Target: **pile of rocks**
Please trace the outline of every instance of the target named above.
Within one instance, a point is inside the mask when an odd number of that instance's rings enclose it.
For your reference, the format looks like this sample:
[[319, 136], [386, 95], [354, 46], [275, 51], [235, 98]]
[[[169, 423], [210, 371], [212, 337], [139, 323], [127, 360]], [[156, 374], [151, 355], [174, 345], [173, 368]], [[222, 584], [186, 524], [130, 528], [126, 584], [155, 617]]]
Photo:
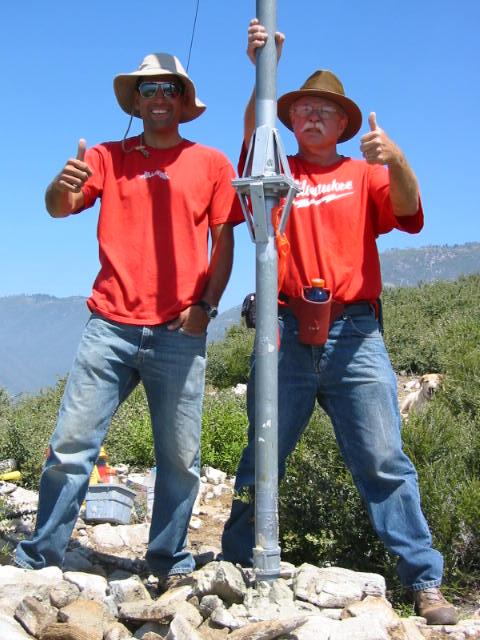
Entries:
[[306, 564], [297, 568], [282, 563], [282, 577], [272, 583], [254, 582], [253, 572], [222, 561], [214, 561], [195, 571], [185, 585], [174, 588], [158, 596], [155, 579], [151, 576], [142, 582], [140, 576], [116, 569], [108, 577], [80, 572], [63, 571], [52, 567], [37, 571], [29, 571], [11, 566], [0, 567], [0, 638], [7, 640], [61, 640], [123, 640], [129, 638], [148, 640], [279, 640], [411, 640], [435, 639], [450, 636], [451, 640], [480, 639], [480, 618], [465, 620], [455, 627], [427, 627], [421, 618], [399, 618], [385, 598], [385, 584], [382, 576], [336, 568], [319, 568]]
[[[281, 577], [272, 583], [256, 582], [253, 571], [218, 560], [220, 534], [229, 510], [233, 481], [216, 469], [205, 467], [202, 471], [202, 481], [190, 527], [190, 545], [198, 567], [187, 583], [162, 593], [156, 578], [149, 575], [144, 559], [148, 537], [149, 524], [145, 508], [146, 495], [145, 474], [130, 474], [120, 469], [119, 477], [129, 486], [135, 488], [139, 504], [143, 506], [143, 520], [128, 525], [90, 524], [79, 518], [62, 571], [54, 567], [36, 571], [27, 571], [10, 565], [0, 567], [0, 640], [20, 640], [34, 637], [40, 640], [122, 640], [128, 638], [147, 640], [272, 640], [427, 640], [480, 638], [480, 612], [452, 627], [427, 627], [422, 617], [399, 618], [385, 598], [385, 582], [382, 576], [332, 567], [319, 568], [306, 564], [298, 568], [283, 562]], [[0, 492], [12, 512], [28, 512], [23, 516], [2, 521], [0, 537], [14, 545], [20, 536], [30, 534], [38, 497], [36, 493], [5, 483], [0, 483]]]

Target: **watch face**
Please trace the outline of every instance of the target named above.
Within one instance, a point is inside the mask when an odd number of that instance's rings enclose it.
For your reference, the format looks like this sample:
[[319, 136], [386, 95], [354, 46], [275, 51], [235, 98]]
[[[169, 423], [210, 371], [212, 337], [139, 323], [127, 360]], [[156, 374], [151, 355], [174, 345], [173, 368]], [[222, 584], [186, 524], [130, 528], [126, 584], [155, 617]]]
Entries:
[[200, 300], [197, 304], [204, 310], [210, 320], [218, 316], [218, 310], [216, 306], [212, 306], [207, 302], [203, 300]]

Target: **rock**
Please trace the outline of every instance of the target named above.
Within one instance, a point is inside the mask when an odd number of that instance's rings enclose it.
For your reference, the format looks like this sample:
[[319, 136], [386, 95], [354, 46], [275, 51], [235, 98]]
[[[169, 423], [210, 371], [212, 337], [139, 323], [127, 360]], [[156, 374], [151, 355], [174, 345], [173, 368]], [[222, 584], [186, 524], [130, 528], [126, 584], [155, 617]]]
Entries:
[[106, 626], [104, 633], [104, 640], [129, 640], [132, 636], [129, 630], [122, 624], [118, 622], [112, 622], [111, 624]]
[[193, 589], [191, 585], [182, 585], [169, 590], [163, 593], [156, 601], [157, 604], [166, 606], [171, 605], [179, 604], [186, 601], [190, 597], [192, 593]]
[[363, 600], [358, 602], [354, 602], [344, 609], [342, 617], [347, 618], [348, 616], [355, 617], [366, 616], [373, 620], [375, 620], [386, 627], [392, 629], [399, 626], [401, 621], [398, 615], [394, 612], [391, 604], [384, 598], [368, 596]]
[[424, 637], [420, 631], [418, 627], [413, 620], [409, 619], [401, 620], [401, 623], [405, 638], [405, 640], [424, 640]]
[[304, 623], [308, 619], [304, 616], [294, 618], [290, 618], [285, 620], [272, 620], [264, 622], [260, 622], [247, 625], [242, 628], [235, 631], [228, 635], [228, 640], [273, 640], [279, 636], [288, 634]]
[[0, 612], [0, 638], [7, 640], [31, 640], [32, 636], [26, 632], [19, 622], [17, 622], [9, 613]]
[[64, 579], [69, 582], [76, 585], [80, 590], [84, 598], [90, 598], [96, 600], [103, 600], [106, 596], [108, 585], [107, 581], [104, 577], [80, 572], [68, 571], [64, 573]]
[[217, 607], [212, 613], [210, 617], [212, 623], [220, 627], [226, 627], [232, 630], [240, 628], [246, 624], [246, 620], [242, 620], [232, 614], [230, 610], [226, 610], [223, 605]]
[[152, 637], [154, 635], [158, 638], [165, 638], [168, 632], [169, 628], [168, 624], [163, 625], [158, 623], [152, 622], [147, 622], [138, 629], [135, 633], [133, 637], [143, 640], [148, 637]]
[[320, 568], [304, 563], [298, 570], [294, 579], [294, 593], [296, 597], [320, 607], [328, 607], [335, 608], [344, 607], [353, 602], [361, 599], [367, 595], [385, 596], [386, 588], [384, 577], [376, 574], [357, 572], [336, 567]]
[[99, 637], [97, 633], [93, 634], [75, 625], [68, 623], [53, 623], [47, 627], [40, 637], [40, 640], [98, 640]]
[[149, 593], [138, 576], [131, 576], [125, 579], [110, 580], [109, 585], [110, 591], [116, 604], [129, 601], [149, 600], [151, 598]]
[[206, 619], [211, 616], [214, 610], [224, 606], [222, 600], [216, 595], [205, 595], [201, 600], [199, 606], [199, 610], [203, 617]]
[[189, 528], [196, 530], [199, 530], [203, 525], [202, 521], [198, 518], [194, 516], [191, 517], [189, 524]]
[[333, 622], [331, 627], [330, 640], [352, 640], [353, 637], [356, 640], [389, 640], [390, 637], [388, 633], [387, 628], [382, 622], [370, 616], [359, 616], [361, 617], [348, 619], [338, 622]]
[[28, 570], [10, 566], [0, 566], [0, 610], [4, 612], [9, 612], [12, 617], [16, 608], [19, 604], [26, 596], [33, 595], [40, 599], [47, 599], [49, 588], [59, 585], [62, 581], [63, 577], [60, 569], [55, 567], [50, 567], [35, 571]]
[[181, 615], [177, 615], [173, 620], [170, 626], [170, 628], [165, 640], [203, 640], [199, 634], [191, 624]]
[[108, 523], [100, 524], [92, 528], [91, 538], [93, 543], [101, 549], [116, 548], [121, 548], [125, 545], [119, 532], [119, 527], [115, 527]]
[[16, 608], [14, 617], [32, 636], [39, 637], [46, 627], [57, 620], [57, 610], [48, 604], [43, 603], [33, 596], [26, 596]]
[[244, 396], [246, 393], [247, 389], [247, 385], [244, 383], [238, 383], [233, 389], [234, 394], [237, 396]]
[[90, 600], [79, 600], [68, 605], [59, 611], [58, 616], [58, 620], [80, 628], [89, 633], [89, 637], [93, 640], [102, 640], [104, 626], [112, 620], [106, 607], [101, 603]]
[[161, 603], [149, 601], [141, 601], [137, 602], [126, 602], [119, 605], [119, 619], [138, 623], [147, 622], [152, 622], [167, 623], [171, 621], [176, 614], [178, 605], [176, 602], [170, 602], [164, 605]]
[[186, 620], [195, 628], [199, 627], [203, 621], [203, 617], [196, 607], [188, 602], [184, 602], [177, 605], [177, 608], [175, 616], [179, 615]]
[[78, 598], [80, 593], [80, 589], [72, 583], [63, 580], [59, 585], [50, 589], [49, 594], [51, 604], [58, 609], [60, 609], [66, 606]]
[[224, 483], [226, 479], [226, 473], [208, 466], [204, 466], [201, 471], [201, 475], [206, 478], [206, 480], [209, 484], [218, 485]]
[[210, 563], [193, 574], [195, 584], [194, 587], [194, 595], [201, 597], [208, 594], [213, 594], [217, 595], [228, 604], [237, 603], [241, 603], [246, 593], [246, 586], [240, 571], [230, 563], [222, 561]]

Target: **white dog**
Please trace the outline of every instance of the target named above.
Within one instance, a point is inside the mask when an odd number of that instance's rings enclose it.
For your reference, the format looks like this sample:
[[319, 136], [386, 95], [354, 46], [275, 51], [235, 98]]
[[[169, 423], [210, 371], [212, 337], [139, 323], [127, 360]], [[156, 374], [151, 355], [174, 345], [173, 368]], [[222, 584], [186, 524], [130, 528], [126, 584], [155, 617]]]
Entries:
[[443, 378], [441, 374], [425, 374], [413, 384], [415, 390], [410, 392], [403, 400], [400, 407], [401, 414], [405, 417], [409, 415], [409, 413], [414, 412], [419, 413], [425, 409], [426, 404], [441, 385]]

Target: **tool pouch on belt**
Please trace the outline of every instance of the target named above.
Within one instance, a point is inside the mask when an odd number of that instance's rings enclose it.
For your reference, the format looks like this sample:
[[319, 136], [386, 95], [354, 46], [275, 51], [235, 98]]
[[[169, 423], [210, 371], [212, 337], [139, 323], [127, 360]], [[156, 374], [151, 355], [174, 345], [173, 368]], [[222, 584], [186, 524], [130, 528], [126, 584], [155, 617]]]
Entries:
[[331, 315], [332, 295], [329, 291], [329, 298], [323, 302], [315, 302], [307, 300], [302, 293], [302, 297], [289, 297], [288, 306], [296, 317], [298, 322], [299, 332], [298, 338], [301, 343], [308, 345], [321, 346], [327, 341], [331, 320]]

